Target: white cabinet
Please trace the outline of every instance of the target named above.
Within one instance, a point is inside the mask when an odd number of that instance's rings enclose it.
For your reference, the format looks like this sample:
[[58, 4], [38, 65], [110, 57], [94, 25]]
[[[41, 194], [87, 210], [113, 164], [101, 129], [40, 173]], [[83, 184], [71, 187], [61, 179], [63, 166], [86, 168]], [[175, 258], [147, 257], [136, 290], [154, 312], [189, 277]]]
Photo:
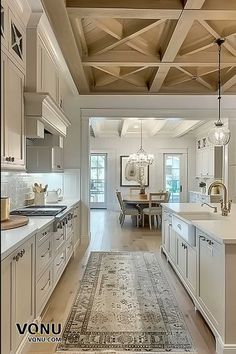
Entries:
[[176, 258], [177, 252], [176, 248], [177, 246], [176, 233], [172, 227], [173, 226], [170, 226], [169, 231], [169, 251], [171, 259], [175, 262], [176, 262]]
[[3, 169], [24, 169], [25, 165], [25, 159], [24, 161], [25, 151], [24, 122], [24, 104], [23, 100], [24, 80], [24, 75], [7, 56], [6, 54], [2, 52], [1, 69], [1, 78], [2, 96], [1, 100], [2, 106], [1, 110], [2, 132], [2, 147], [1, 164]]
[[37, 81], [37, 92], [45, 92], [49, 93], [52, 98], [59, 104], [59, 76], [58, 72], [57, 65], [53, 59], [51, 54], [42, 41], [38, 36], [38, 41], [37, 56], [38, 60], [37, 71], [38, 80]]
[[80, 205], [77, 205], [74, 210], [74, 234], [73, 232], [74, 240], [74, 248], [76, 249], [80, 244], [80, 218]]
[[15, 352], [22, 339], [22, 335], [19, 334], [16, 327], [16, 323], [23, 325], [24, 323], [28, 323], [34, 319], [34, 297], [35, 275], [35, 235], [16, 250], [16, 251], [1, 262], [2, 269], [1, 306], [3, 313], [1, 317], [2, 325], [2, 338], [5, 339], [1, 341], [2, 349], [2, 353], [7, 354]]
[[223, 320], [223, 306], [224, 300], [223, 296], [224, 292], [223, 283], [223, 276], [224, 272], [223, 261], [223, 247], [218, 243], [207, 235], [200, 231], [198, 231], [197, 234], [198, 238], [199, 268], [199, 285], [198, 294], [199, 300], [210, 318], [213, 322], [216, 327], [221, 327]]
[[187, 271], [187, 247], [185, 243], [179, 235], [177, 233], [177, 266], [181, 274], [185, 277], [186, 277]]
[[27, 145], [27, 172], [31, 173], [38, 172], [42, 172], [46, 173], [53, 172], [63, 172], [63, 149], [59, 147], [41, 146]]
[[223, 158], [223, 152], [222, 147], [206, 146], [201, 148], [197, 148], [196, 153], [196, 176], [198, 177], [209, 178], [216, 178], [220, 179], [222, 178]]

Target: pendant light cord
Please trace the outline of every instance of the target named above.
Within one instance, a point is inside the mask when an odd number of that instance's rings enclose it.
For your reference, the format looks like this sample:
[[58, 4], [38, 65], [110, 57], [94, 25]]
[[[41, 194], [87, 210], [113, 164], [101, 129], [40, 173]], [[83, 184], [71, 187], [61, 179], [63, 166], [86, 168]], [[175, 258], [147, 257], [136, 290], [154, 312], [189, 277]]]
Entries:
[[142, 144], [142, 118], [141, 121], [141, 151], [143, 149]]
[[221, 123], [221, 42], [218, 43], [219, 48], [218, 55], [218, 64], [219, 62], [218, 70], [219, 68], [218, 73], [218, 122]]

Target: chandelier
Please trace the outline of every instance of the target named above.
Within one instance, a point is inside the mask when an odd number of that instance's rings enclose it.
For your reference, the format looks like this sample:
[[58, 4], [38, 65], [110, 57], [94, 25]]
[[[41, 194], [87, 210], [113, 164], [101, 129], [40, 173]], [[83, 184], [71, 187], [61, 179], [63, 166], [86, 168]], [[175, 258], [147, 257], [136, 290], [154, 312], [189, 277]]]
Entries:
[[141, 139], [140, 148], [137, 152], [137, 153], [132, 154], [129, 156], [128, 163], [136, 165], [138, 167], [144, 167], [152, 164], [154, 160], [154, 155], [152, 154], [148, 154], [143, 148], [142, 143], [143, 145], [142, 139], [143, 141], [142, 123], [142, 119], [141, 122]]
[[224, 42], [225, 40], [220, 38], [215, 41], [219, 48], [218, 53], [219, 62], [218, 71], [218, 120], [214, 123], [215, 127], [210, 130], [208, 134], [208, 141], [212, 144], [216, 146], [223, 146], [228, 144], [230, 139], [230, 130], [226, 127], [224, 125], [222, 121], [221, 120], [221, 71], [221, 46]]

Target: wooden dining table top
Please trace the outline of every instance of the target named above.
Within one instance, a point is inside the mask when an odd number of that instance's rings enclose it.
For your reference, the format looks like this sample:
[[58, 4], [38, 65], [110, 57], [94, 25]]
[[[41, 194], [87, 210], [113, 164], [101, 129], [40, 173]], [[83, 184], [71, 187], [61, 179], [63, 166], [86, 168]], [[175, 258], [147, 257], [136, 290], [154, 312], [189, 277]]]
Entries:
[[[148, 198], [142, 199], [144, 198], [140, 196], [140, 194], [136, 193], [138, 194], [127, 194], [122, 197], [123, 201], [126, 203], [131, 203], [144, 204], [148, 204], [149, 202], [149, 193], [146, 193], [147, 197]], [[159, 203], [161, 202], [158, 198], [157, 202]], [[155, 199], [153, 199], [152, 202], [155, 202]]]

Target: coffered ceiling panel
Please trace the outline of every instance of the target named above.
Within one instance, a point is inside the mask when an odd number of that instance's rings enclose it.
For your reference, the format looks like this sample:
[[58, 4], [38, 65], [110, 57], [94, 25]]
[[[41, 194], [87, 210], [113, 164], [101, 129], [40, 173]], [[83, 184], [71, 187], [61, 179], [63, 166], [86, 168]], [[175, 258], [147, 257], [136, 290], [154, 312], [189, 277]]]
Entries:
[[[180, 93], [197, 94], [216, 94], [217, 83], [218, 49], [215, 40], [220, 37], [226, 38], [222, 48], [222, 79], [223, 91], [227, 93], [235, 93], [236, 77], [236, 0], [230, 0], [118, 0], [59, 0], [56, 7], [52, 7], [53, 0], [42, 0], [68, 63], [80, 93], [93, 94], [97, 93], [112, 94], [120, 93], [141, 94], [163, 94]], [[68, 36], [62, 35], [63, 27], [68, 32]], [[59, 11], [61, 16], [56, 16]]]

